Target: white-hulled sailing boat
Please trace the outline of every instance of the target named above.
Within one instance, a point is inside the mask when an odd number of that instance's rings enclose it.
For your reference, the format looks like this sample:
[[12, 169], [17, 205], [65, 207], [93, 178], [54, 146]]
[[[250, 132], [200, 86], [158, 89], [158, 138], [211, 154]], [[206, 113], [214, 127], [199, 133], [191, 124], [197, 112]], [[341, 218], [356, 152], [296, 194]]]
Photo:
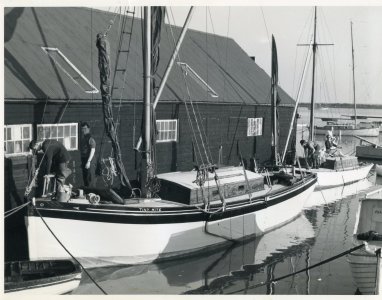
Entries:
[[[321, 189], [350, 184], [365, 179], [373, 166], [373, 164], [360, 164], [355, 156], [334, 156], [326, 156], [326, 162], [319, 167], [321, 168], [308, 170], [311, 172], [317, 174], [317, 182], [318, 180], [317, 188]], [[311, 109], [310, 116], [309, 135], [309, 139], [313, 140], [317, 131], [314, 121], [315, 116], [314, 109], [315, 104], [314, 101], [315, 68], [316, 50], [318, 45], [316, 41], [317, 12], [315, 7], [314, 16], [314, 31], [312, 47], [313, 57], [313, 65], [312, 69], [313, 73], [312, 78]]]
[[357, 112], [355, 90], [355, 83], [354, 60], [353, 33], [352, 26], [352, 22], [351, 21], [351, 34], [352, 56], [352, 67], [353, 89], [354, 116], [352, 116], [354, 123], [346, 122], [341, 123], [335, 122], [331, 122], [329, 121], [327, 125], [323, 126], [316, 126], [315, 131], [316, 134], [326, 134], [328, 130], [333, 131], [336, 135], [353, 136], [353, 135], [369, 137], [379, 137], [379, 125], [374, 124], [371, 122], [365, 122], [357, 123]]
[[[196, 171], [161, 174], [157, 176], [161, 184], [160, 197], [149, 197], [149, 191], [141, 198], [134, 197], [123, 200], [111, 190], [92, 197], [73, 196], [66, 202], [58, 202], [47, 196], [34, 199], [26, 217], [30, 259], [57, 258], [68, 258], [68, 251], [86, 267], [91, 267], [121, 264], [139, 264], [182, 256], [223, 246], [230, 242], [258, 236], [289, 222], [298, 216], [302, 210], [305, 200], [313, 191], [317, 180], [314, 174], [303, 177], [286, 178], [276, 173], [268, 177], [246, 170], [242, 167], [229, 167], [217, 169], [212, 165], [202, 166]], [[151, 36], [150, 7], [144, 7], [145, 75], [145, 120], [145, 153], [150, 153], [150, 121], [151, 117], [150, 104], [151, 71], [150, 66], [151, 51], [150, 46]]]

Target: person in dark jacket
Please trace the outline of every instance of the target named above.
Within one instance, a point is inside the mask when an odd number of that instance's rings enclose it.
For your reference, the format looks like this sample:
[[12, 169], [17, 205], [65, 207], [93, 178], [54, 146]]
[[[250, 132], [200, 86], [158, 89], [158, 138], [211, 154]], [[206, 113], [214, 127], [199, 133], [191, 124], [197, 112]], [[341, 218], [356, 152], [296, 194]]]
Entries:
[[316, 143], [312, 141], [301, 140], [300, 143], [301, 145], [304, 149], [304, 154], [308, 167], [309, 168], [313, 167], [314, 168], [319, 168], [321, 163], [320, 160], [320, 146]]
[[81, 125], [82, 132], [83, 134], [80, 147], [81, 153], [81, 159], [84, 185], [88, 187], [95, 187], [95, 165], [94, 158], [96, 143], [94, 139], [90, 133], [90, 127], [88, 123], [84, 122]]
[[32, 140], [29, 146], [29, 148], [35, 152], [37, 152], [41, 150], [44, 154], [44, 158], [46, 158], [46, 165], [45, 176], [55, 172], [57, 197], [58, 199], [60, 193], [65, 193], [64, 187], [66, 178], [70, 175], [72, 171], [68, 167], [70, 156], [67, 150], [63, 144], [55, 140], [46, 139], [48, 140], [36, 142], [36, 140]]

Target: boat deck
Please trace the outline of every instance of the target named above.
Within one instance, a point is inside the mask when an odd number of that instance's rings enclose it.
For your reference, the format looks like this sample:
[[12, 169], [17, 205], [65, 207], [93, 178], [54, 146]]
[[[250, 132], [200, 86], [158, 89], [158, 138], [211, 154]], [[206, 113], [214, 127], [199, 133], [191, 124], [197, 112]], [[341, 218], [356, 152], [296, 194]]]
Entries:
[[[189, 205], [175, 202], [159, 198], [132, 198], [130, 199], [124, 199], [124, 204], [115, 204], [107, 202], [108, 205], [129, 207], [134, 208], [145, 208], [176, 207], [201, 207], [205, 204], [201, 203], [193, 205]], [[264, 190], [257, 191], [251, 193], [251, 199], [261, 198], [276, 191], [280, 191], [287, 186], [280, 184], [275, 184], [271, 186], [264, 184]], [[226, 203], [231, 203], [237, 201], [248, 199], [248, 194], [237, 196], [224, 199]], [[70, 198], [69, 203], [85, 204], [89, 204], [88, 200], [84, 198]], [[210, 201], [210, 204], [220, 204], [221, 202], [219, 199], [214, 201]], [[44, 198], [39, 198], [38, 201], [44, 200]], [[102, 200], [99, 204], [105, 204]]]

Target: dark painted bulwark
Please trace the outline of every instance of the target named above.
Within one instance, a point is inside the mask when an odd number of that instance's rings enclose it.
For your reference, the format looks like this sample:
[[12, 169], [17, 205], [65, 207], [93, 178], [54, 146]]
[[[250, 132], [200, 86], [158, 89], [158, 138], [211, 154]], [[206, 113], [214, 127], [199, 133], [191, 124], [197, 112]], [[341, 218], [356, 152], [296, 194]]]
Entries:
[[[157, 143], [156, 148], [158, 173], [188, 170], [196, 163], [192, 160], [198, 156], [194, 134], [189, 125], [189, 121], [195, 124], [194, 116], [189, 120], [188, 112], [196, 111], [199, 118], [199, 127], [203, 129], [208, 141], [205, 145], [213, 160], [217, 164], [221, 147], [222, 165], [238, 165], [240, 153], [248, 162], [253, 157], [260, 163], [266, 162], [271, 156], [270, 111], [270, 78], [232, 39], [196, 31], [189, 30], [180, 51], [180, 59], [190, 65], [220, 96], [212, 99], [193, 79], [187, 78], [187, 89], [180, 67], [174, 66], [156, 111], [156, 119], [178, 119], [178, 142]], [[115, 66], [119, 34], [119, 15], [85, 8], [5, 8], [5, 110], [4, 125], [21, 124], [33, 124], [34, 137], [36, 133], [36, 125], [43, 123], [65, 123], [86, 121], [90, 124], [92, 134], [97, 143], [96, 158], [110, 156], [110, 144], [104, 135], [101, 98], [100, 94], [88, 94], [72, 81], [42, 50], [43, 46], [57, 48], [99, 89], [98, 58], [95, 43], [97, 33], [105, 31], [113, 19], [114, 23], [108, 34], [111, 49], [112, 75]], [[126, 31], [133, 31], [127, 67], [125, 85], [121, 74], [114, 76], [115, 86], [121, 88], [113, 93], [115, 119], [119, 118], [119, 136], [123, 159], [128, 177], [134, 181], [139, 171], [139, 155], [133, 148], [140, 135], [143, 90], [141, 24], [140, 19], [128, 19]], [[6, 209], [17, 206], [21, 201], [33, 163], [31, 157], [5, 157], [5, 197]], [[158, 86], [172, 53], [174, 44], [170, 27], [165, 25], [162, 31], [159, 68], [155, 78]], [[294, 102], [285, 92], [279, 89], [281, 104], [279, 110], [281, 147], [285, 144]], [[82, 185], [79, 151], [70, 151], [72, 159], [70, 163], [73, 172], [68, 181], [76, 186]], [[263, 136], [247, 137], [247, 120], [249, 118], [263, 118]], [[180, 33], [180, 28], [173, 27], [175, 41]], [[103, 180], [98, 177], [98, 185], [103, 185]], [[124, 67], [123, 58], [118, 67]], [[122, 97], [119, 92], [123, 86], [124, 90]]]

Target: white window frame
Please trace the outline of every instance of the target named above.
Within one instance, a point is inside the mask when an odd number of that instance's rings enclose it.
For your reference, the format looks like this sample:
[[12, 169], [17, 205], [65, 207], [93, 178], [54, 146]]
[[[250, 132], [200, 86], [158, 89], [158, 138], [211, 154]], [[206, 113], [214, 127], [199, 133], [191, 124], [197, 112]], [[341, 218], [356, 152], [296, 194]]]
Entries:
[[218, 94], [213, 90], [211, 86], [206, 83], [187, 63], [181, 62], [177, 62], [177, 63], [182, 69], [184, 74], [189, 76], [197, 82], [211, 97], [216, 98], [218, 97]]
[[[98, 93], [99, 91], [80, 71], [61, 51], [57, 48], [47, 47], [41, 47], [43, 51], [47, 54], [64, 73], [77, 85], [86, 93]], [[70, 73], [64, 66], [60, 64], [52, 53], [57, 53], [68, 65], [77, 75], [78, 76], [82, 78], [90, 88], [84, 88]]]
[[263, 132], [263, 119], [262, 117], [260, 118], [248, 118], [247, 125], [247, 137], [254, 136], [262, 136]]
[[[70, 151], [77, 150], [78, 150], [78, 123], [61, 123], [57, 124], [38, 124], [37, 127], [37, 140], [41, 141], [44, 140], [49, 139], [56, 140], [62, 142], [66, 149]], [[71, 145], [71, 139], [75, 137], [75, 144], [73, 148]], [[65, 126], [69, 126], [69, 134], [65, 134]], [[59, 130], [60, 126], [62, 129], [62, 135], [59, 136]], [[49, 133], [49, 137], [46, 133], [48, 131], [44, 129], [46, 128], [50, 128]], [[43, 131], [43, 136], [40, 136], [40, 132], [41, 132], [40, 128], [43, 128], [42, 133]], [[57, 135], [55, 136], [53, 135], [55, 129], [56, 131]]]
[[[28, 147], [29, 147], [29, 144], [32, 139], [33, 135], [33, 129], [32, 124], [16, 124], [14, 125], [4, 125], [4, 151], [5, 157], [18, 156], [24, 156], [30, 154], [31, 152]], [[26, 142], [27, 151], [18, 152], [8, 153], [7, 152], [8, 147], [6, 147], [6, 143], [9, 142], [14, 142], [14, 146], [17, 141], [21, 141], [21, 148], [23, 144], [23, 142]], [[23, 128], [29, 128], [29, 137], [24, 138]], [[10, 130], [11, 128], [11, 139], [8, 139], [7, 133], [9, 128]], [[16, 132], [19, 131], [19, 133]]]
[[[177, 142], [178, 140], [178, 120], [176, 119], [167, 119], [165, 120], [156, 120], [156, 125], [158, 133], [156, 140], [157, 143], [172, 142]], [[175, 126], [171, 126], [170, 124], [175, 124]]]

